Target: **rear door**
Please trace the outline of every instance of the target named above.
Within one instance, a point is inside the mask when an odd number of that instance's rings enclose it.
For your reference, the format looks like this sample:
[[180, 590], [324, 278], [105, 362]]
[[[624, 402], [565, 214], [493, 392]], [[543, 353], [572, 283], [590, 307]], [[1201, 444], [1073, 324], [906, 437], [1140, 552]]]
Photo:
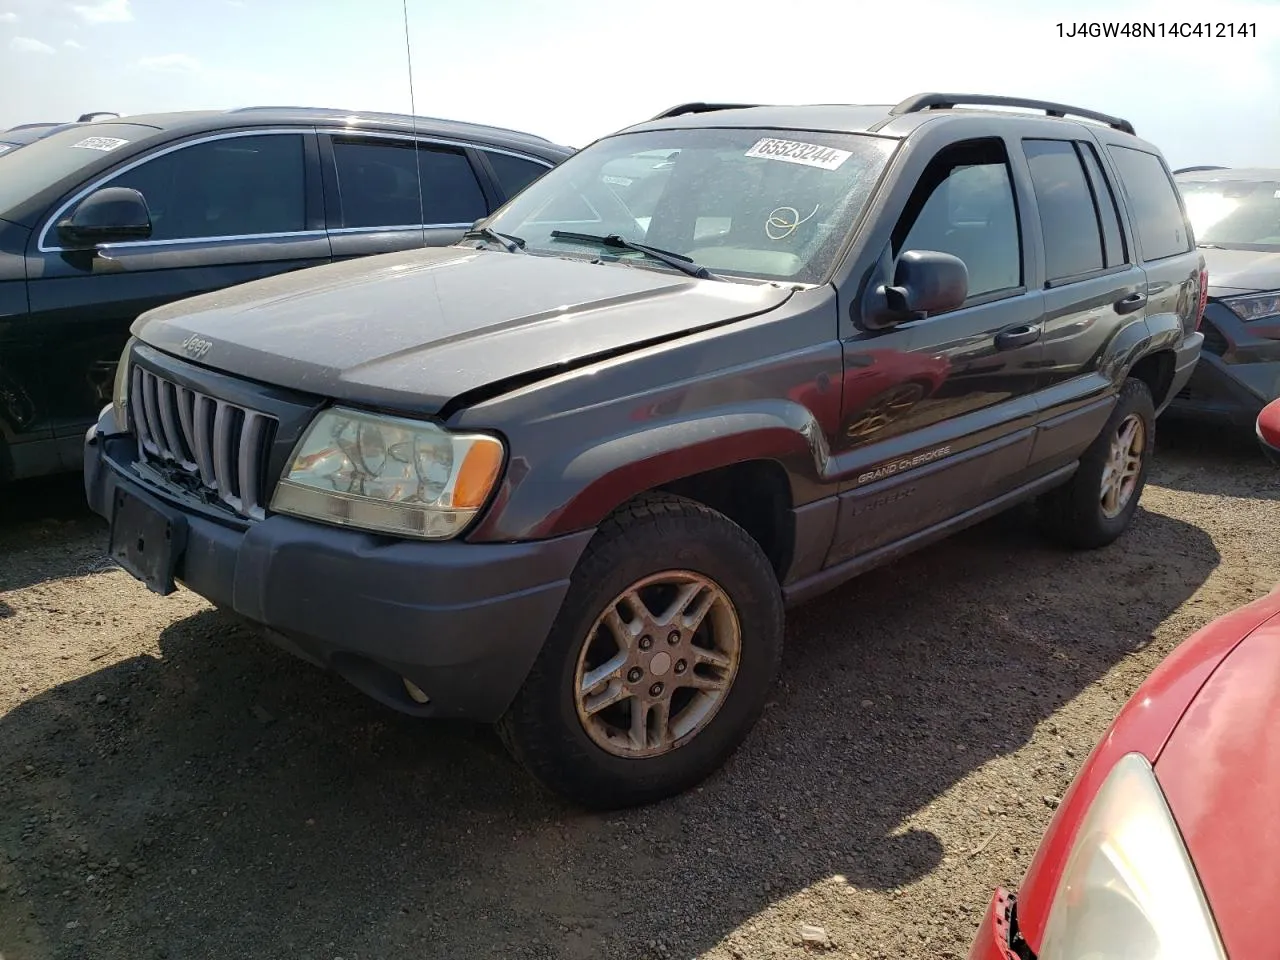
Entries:
[[1027, 187], [1011, 168], [1006, 140], [987, 137], [951, 145], [933, 155], [895, 218], [891, 241], [893, 258], [908, 250], [945, 252], [960, 258], [969, 270], [969, 297], [961, 308], [905, 323], [886, 331], [855, 330], [844, 341], [843, 428], [835, 451], [851, 476], [841, 495], [841, 513], [831, 563], [873, 550], [945, 521], [998, 495], [1026, 466], [1033, 432], [1034, 400], [1041, 355], [1042, 296], [1028, 283], [1034, 264], [1019, 217]]
[[429, 246], [444, 246], [457, 242], [476, 220], [486, 216], [496, 204], [485, 173], [469, 147], [419, 140], [407, 136], [362, 132], [322, 133], [322, 147], [325, 157], [324, 174], [328, 230], [335, 258], [341, 259]]
[[1148, 277], [1137, 260], [1125, 231], [1114, 187], [1106, 175], [1096, 146], [1082, 129], [1071, 127], [1078, 136], [1023, 138], [1021, 146], [1033, 188], [1037, 216], [1043, 239], [1045, 266], [1044, 375], [1038, 399], [1045, 419], [1033, 452], [1033, 467], [1046, 472], [1073, 461], [1100, 431], [1114, 403], [1115, 383], [1103, 361], [1127, 326], [1144, 324]]
[[[164, 146], [88, 183], [60, 205], [33, 231], [27, 254], [31, 329], [39, 339], [45, 394], [53, 432], [67, 468], [79, 467], [81, 434], [110, 400], [115, 367], [133, 320], [144, 311], [172, 301], [330, 260], [329, 242], [324, 232], [318, 154], [313, 130], [273, 129], [218, 133]], [[92, 250], [63, 249], [54, 225], [87, 195], [102, 186], [130, 187], [142, 192], [150, 211], [154, 231], [147, 241], [107, 244]]]

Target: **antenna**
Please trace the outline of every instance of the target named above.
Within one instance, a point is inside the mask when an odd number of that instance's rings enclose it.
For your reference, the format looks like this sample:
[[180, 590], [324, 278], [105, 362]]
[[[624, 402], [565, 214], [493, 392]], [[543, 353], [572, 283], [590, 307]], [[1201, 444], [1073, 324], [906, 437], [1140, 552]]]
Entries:
[[419, 222], [422, 246], [426, 246], [425, 206], [420, 154], [420, 142], [418, 137], [417, 117], [408, 12], [407, 7], [408, 0], [402, 0], [402, 7], [406, 48], [406, 55], [409, 73], [409, 89], [415, 164], [418, 190]]

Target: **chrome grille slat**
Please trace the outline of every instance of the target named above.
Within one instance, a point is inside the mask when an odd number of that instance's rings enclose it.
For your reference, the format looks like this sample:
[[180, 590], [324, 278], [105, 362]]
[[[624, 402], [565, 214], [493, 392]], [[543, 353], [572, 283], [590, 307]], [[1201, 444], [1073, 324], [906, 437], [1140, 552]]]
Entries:
[[257, 500], [258, 472], [260, 466], [258, 452], [261, 448], [266, 419], [262, 414], [246, 410], [240, 440], [238, 462], [238, 474], [241, 508], [246, 515], [260, 519], [264, 512]]
[[194, 464], [186, 458], [182, 439], [178, 429], [178, 402], [175, 385], [163, 380], [157, 380], [157, 403], [159, 410], [162, 430], [165, 440], [165, 444], [172, 458], [188, 471], [194, 469]]
[[196, 443], [195, 450], [201, 478], [206, 487], [213, 489], [216, 485], [212, 462], [212, 447], [210, 442], [208, 408], [214, 402], [211, 398], [196, 394], [193, 406], [194, 434]]
[[[197, 479], [238, 515], [254, 520], [265, 517], [264, 462], [277, 421], [273, 416], [201, 393], [135, 365], [130, 380], [130, 405], [132, 424], [142, 458], [172, 470], [175, 466]], [[175, 488], [184, 486], [174, 479]]]

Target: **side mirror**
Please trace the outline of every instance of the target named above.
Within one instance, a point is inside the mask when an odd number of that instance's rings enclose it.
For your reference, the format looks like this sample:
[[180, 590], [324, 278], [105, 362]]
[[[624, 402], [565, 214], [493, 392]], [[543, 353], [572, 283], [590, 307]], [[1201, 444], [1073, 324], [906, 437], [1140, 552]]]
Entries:
[[70, 217], [61, 220], [56, 226], [61, 240], [75, 247], [92, 247], [107, 243], [148, 239], [152, 232], [152, 223], [145, 199], [140, 192], [132, 188], [106, 187], [91, 194], [80, 202]]
[[963, 304], [968, 295], [968, 273], [964, 262], [951, 254], [926, 250], [908, 250], [901, 253], [893, 267], [893, 283], [875, 286], [873, 302], [864, 313], [864, 324], [873, 329], [880, 329], [957, 308]]

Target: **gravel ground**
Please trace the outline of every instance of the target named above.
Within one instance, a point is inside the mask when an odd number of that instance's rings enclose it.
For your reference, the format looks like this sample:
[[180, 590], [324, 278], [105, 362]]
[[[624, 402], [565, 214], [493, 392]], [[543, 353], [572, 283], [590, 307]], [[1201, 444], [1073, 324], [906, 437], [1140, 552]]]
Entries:
[[[415, 722], [379, 708], [336, 679], [280, 653], [187, 593], [160, 599], [102, 560], [105, 529], [81, 507], [78, 480], [6, 491], [0, 509], [0, 950], [3, 959], [261, 957], [302, 958], [764, 958], [768, 957], [963, 958], [993, 884], [1018, 882], [1060, 793], [1122, 702], [1170, 649], [1201, 624], [1267, 591], [1280, 577], [1280, 540], [1274, 535], [1280, 482], [1249, 441], [1167, 429], [1136, 525], [1118, 544], [1094, 554], [1065, 554], [1040, 540], [1015, 513], [863, 578], [791, 614], [785, 673], [762, 723], [731, 763], [699, 790], [652, 808], [607, 816], [585, 815], [539, 792], [505, 756], [488, 729]], [[801, 925], [821, 926], [826, 944], [800, 945]]]

